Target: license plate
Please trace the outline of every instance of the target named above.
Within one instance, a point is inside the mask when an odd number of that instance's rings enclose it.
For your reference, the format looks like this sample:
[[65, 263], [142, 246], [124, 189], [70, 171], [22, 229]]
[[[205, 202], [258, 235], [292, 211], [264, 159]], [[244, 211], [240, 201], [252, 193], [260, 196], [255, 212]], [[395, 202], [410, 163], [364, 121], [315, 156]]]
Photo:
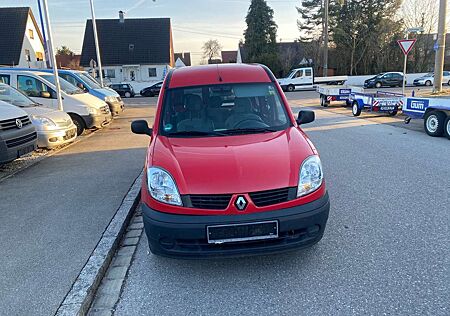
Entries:
[[278, 221], [267, 221], [263, 222], [245, 223], [239, 224], [221, 225], [207, 226], [207, 235], [208, 243], [219, 244], [233, 242], [269, 239], [278, 238]]
[[380, 109], [380, 111], [392, 111], [396, 109], [396, 106], [381, 106]]
[[29, 145], [31, 146], [28, 146], [18, 150], [18, 157], [22, 156], [31, 152], [34, 151], [35, 148], [34, 145]]

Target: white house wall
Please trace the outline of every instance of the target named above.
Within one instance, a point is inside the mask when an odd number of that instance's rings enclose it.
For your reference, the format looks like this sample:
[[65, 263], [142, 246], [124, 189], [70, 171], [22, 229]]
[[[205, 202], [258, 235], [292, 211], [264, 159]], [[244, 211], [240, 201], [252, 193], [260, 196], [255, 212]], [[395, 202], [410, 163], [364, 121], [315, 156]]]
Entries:
[[[46, 68], [45, 61], [41, 61], [37, 61], [36, 53], [41, 52], [43, 56], [44, 60], [45, 60], [44, 48], [38, 33], [30, 15], [28, 16], [22, 48], [20, 57], [18, 67]], [[27, 61], [25, 53], [25, 49], [30, 51], [30, 56], [31, 62]], [[29, 29], [33, 30], [34, 37], [32, 40], [29, 36]]]

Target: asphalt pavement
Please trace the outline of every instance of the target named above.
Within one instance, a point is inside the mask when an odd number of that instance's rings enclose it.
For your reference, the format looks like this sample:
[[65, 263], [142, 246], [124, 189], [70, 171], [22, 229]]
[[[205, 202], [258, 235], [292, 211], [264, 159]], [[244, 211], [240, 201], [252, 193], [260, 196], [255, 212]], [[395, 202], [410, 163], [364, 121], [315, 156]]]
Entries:
[[18, 173], [12, 177], [0, 182], [0, 315], [53, 315], [69, 290], [133, 182], [142, 170], [148, 138], [133, 135], [130, 130], [130, 121], [139, 118], [152, 119], [154, 109], [145, 102], [131, 106], [127, 99], [128, 104], [125, 112], [109, 126], [76, 144]]
[[[166, 259], [149, 254], [145, 233], [141, 239], [114, 315], [345, 315], [450, 315], [450, 228], [450, 144], [447, 139], [428, 137], [423, 130], [393, 126], [388, 118], [377, 119], [370, 117], [352, 118], [349, 109], [323, 109], [314, 105], [317, 121], [304, 128], [320, 152], [332, 205], [328, 224], [323, 240], [309, 249], [277, 255], [202, 261]], [[317, 95], [304, 94], [298, 103], [293, 102], [298, 91], [288, 96], [296, 108], [302, 105], [311, 106], [317, 103]]]

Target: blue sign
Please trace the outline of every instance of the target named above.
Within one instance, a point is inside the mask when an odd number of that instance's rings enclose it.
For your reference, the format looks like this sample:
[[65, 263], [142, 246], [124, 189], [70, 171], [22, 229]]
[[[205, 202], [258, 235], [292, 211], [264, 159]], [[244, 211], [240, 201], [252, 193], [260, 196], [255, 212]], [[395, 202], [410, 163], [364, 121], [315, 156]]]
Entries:
[[351, 93], [351, 89], [340, 89], [339, 92], [340, 95], [347, 95]]
[[435, 52], [436, 51], [437, 51], [439, 46], [438, 45], [438, 41], [436, 40], [433, 48]]
[[428, 107], [429, 105], [429, 100], [427, 99], [420, 99], [408, 98], [407, 101], [406, 108], [402, 110], [409, 112], [420, 113], [424, 113]]

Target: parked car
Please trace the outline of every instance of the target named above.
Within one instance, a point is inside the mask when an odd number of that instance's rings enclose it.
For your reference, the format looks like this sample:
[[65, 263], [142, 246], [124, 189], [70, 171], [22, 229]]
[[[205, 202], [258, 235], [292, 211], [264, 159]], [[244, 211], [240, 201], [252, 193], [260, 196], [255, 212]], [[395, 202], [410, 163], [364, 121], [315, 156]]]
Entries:
[[140, 95], [147, 97], [151, 97], [158, 96], [160, 92], [163, 82], [161, 81], [162, 82], [158, 82], [150, 86], [145, 88], [140, 91]]
[[330, 206], [320, 159], [317, 150], [300, 127], [314, 120], [314, 111], [301, 110], [295, 119], [280, 86], [269, 69], [261, 65], [225, 64], [181, 68], [170, 71], [166, 79], [158, 101], [154, 127], [149, 129], [146, 121], [133, 121], [132, 128], [133, 133], [149, 135], [150, 139], [145, 166], [145, 174], [141, 194], [144, 224], [151, 251], [158, 255], [183, 258], [228, 256], [268, 253], [311, 246], [323, 237]]
[[111, 84], [110, 87], [112, 89], [118, 93], [119, 95], [128, 98], [136, 96], [133, 88], [131, 85], [131, 84], [122, 83], [120, 84]]
[[[381, 73], [373, 77], [366, 80], [365, 79], [364, 86], [366, 88], [379, 88], [388, 86], [391, 87], [402, 86], [403, 79], [404, 77], [403, 73], [399, 72], [387, 72], [385, 73]], [[405, 85], [406, 83], [406, 78], [405, 80]]]
[[0, 165], [14, 160], [35, 150], [37, 141], [37, 134], [35, 128], [26, 112], [17, 107], [2, 101], [0, 101]]
[[[413, 84], [416, 86], [432, 86], [434, 83], [434, 73], [429, 73], [425, 75], [418, 78], [413, 81]], [[443, 84], [446, 83], [449, 85], [450, 85], [450, 71], [444, 71], [443, 74], [442, 82]]]
[[[107, 103], [113, 116], [120, 114], [124, 108], [124, 103], [121, 98], [119, 94], [113, 90], [106, 87], [101, 87], [98, 83], [88, 72], [76, 70], [58, 69], [58, 75], [73, 85], [94, 96], [98, 98]], [[30, 71], [38, 71], [50, 73], [53, 73], [53, 69], [40, 69], [20, 68], [16, 68], [17, 70]]]
[[42, 105], [37, 103], [19, 91], [8, 85], [0, 83], [0, 100], [19, 107], [23, 109], [29, 116], [36, 129], [38, 138], [37, 147], [51, 148], [74, 141], [77, 135], [77, 129], [69, 115], [64, 112], [43, 107]]
[[[68, 113], [77, 127], [77, 134], [81, 135], [86, 128], [102, 127], [111, 122], [112, 119], [109, 107], [105, 102], [85, 92], [61, 78], [60, 82], [63, 101], [64, 111]], [[54, 83], [54, 75], [49, 73], [37, 71], [22, 71], [12, 68], [8, 69], [4, 68], [0, 68], [0, 81], [10, 85], [23, 92], [35, 101], [49, 108], [57, 109], [58, 105], [56, 94], [56, 89]]]

